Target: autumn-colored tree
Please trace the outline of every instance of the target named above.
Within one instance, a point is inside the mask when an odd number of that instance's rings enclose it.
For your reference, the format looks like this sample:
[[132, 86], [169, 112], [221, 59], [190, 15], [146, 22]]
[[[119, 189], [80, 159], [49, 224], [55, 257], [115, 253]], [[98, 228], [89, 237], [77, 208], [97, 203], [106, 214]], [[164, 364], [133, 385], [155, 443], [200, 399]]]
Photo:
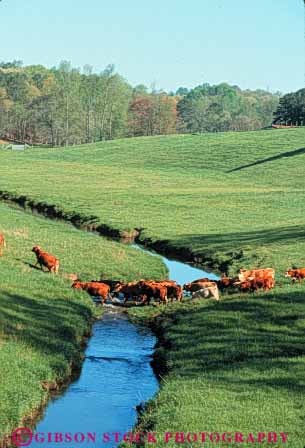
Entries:
[[153, 93], [142, 96], [135, 96], [129, 108], [129, 122], [130, 134], [134, 136], [155, 135], [168, 134], [176, 132], [176, 122], [177, 118], [176, 103], [175, 97], [170, 97], [163, 93]]
[[[169, 134], [179, 132], [201, 132], [257, 129], [271, 124], [272, 115], [278, 104], [279, 95], [259, 90], [254, 91], [244, 90], [224, 83], [214, 86], [204, 84], [191, 90], [181, 87], [177, 91], [168, 93], [147, 87], [141, 84], [133, 88], [117, 73], [113, 65], [109, 65], [100, 73], [94, 73], [92, 67], [86, 65], [83, 71], [73, 68], [68, 61], [61, 62], [59, 66], [49, 69], [40, 65], [25, 66], [19, 61], [0, 63], [0, 137], [7, 137], [32, 143], [59, 145], [79, 144], [121, 137]], [[300, 121], [304, 115], [304, 94], [301, 90], [296, 96], [283, 97], [276, 119], [281, 120], [289, 120], [296, 117]]]

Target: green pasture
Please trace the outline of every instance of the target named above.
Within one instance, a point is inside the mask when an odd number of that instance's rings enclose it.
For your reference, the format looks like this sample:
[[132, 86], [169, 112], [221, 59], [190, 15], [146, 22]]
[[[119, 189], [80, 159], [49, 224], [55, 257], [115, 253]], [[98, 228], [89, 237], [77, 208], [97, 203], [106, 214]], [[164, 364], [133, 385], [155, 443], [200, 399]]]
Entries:
[[[160, 391], [155, 399], [149, 402], [137, 430], [149, 430], [159, 433], [159, 446], [175, 447], [180, 446], [239, 446], [303, 448], [305, 443], [304, 421], [305, 409], [304, 391], [305, 353], [304, 335], [305, 329], [305, 285], [290, 286], [288, 282], [272, 292], [249, 295], [224, 296], [220, 303], [210, 300], [194, 304], [187, 303], [161, 309], [137, 309], [132, 312], [136, 319], [153, 319], [165, 344], [157, 349], [157, 355], [168, 368], [167, 374], [162, 374]], [[211, 443], [175, 444], [175, 434], [167, 445], [162, 444], [162, 435], [167, 432], [196, 432], [206, 432], [231, 433], [240, 432], [244, 434], [264, 432], [288, 433], [288, 444], [280, 443], [279, 437], [276, 444], [270, 445], [266, 440], [262, 443], [235, 444]]]
[[[67, 274], [76, 273], [84, 280], [98, 279], [101, 273], [110, 278], [132, 279], [153, 276], [157, 278], [166, 276], [167, 272], [159, 257], [151, 257], [142, 252], [104, 239], [95, 235], [81, 232], [68, 225], [43, 219], [0, 205], [0, 231], [6, 236], [7, 246], [0, 260], [0, 427], [0, 440], [18, 426], [25, 416], [30, 417], [39, 406], [47, 397], [47, 389], [49, 385], [56, 385], [69, 378], [73, 367], [79, 367], [82, 356], [82, 341], [84, 336], [88, 335], [91, 327], [90, 323], [96, 311], [89, 296], [84, 292], [71, 289], [72, 282], [67, 278]], [[30, 248], [39, 243], [45, 250], [59, 257], [61, 264], [59, 276], [43, 273], [32, 266], [36, 260]]]
[[32, 149], [23, 153], [13, 152], [0, 152], [0, 190], [16, 195], [23, 195], [37, 202], [52, 204], [69, 214], [78, 213], [87, 221], [99, 222], [120, 230], [139, 228], [143, 229], [141, 239], [149, 238], [153, 241], [165, 240], [174, 248], [187, 248], [197, 255], [212, 259], [214, 268], [228, 262], [231, 271], [240, 266], [254, 266], [273, 265], [281, 272], [292, 264], [305, 265], [304, 217], [305, 189], [304, 175], [305, 149], [305, 128], [296, 129], [249, 132], [138, 138], [112, 141], [78, 147], [47, 149]]
[[[168, 370], [163, 379], [160, 392], [145, 411], [141, 426], [162, 433], [166, 431], [289, 432], [289, 448], [301, 448], [305, 445], [304, 364], [305, 289], [303, 285], [292, 285], [282, 274], [290, 265], [305, 266], [305, 129], [197, 135], [181, 135], [120, 140], [64, 149], [31, 149], [24, 153], [0, 152], [0, 189], [15, 197], [26, 196], [27, 200], [51, 205], [71, 216], [79, 214], [86, 223], [102, 223], [119, 230], [142, 229], [141, 240], [162, 241], [183, 253], [185, 249], [202, 258], [212, 260], [215, 268], [226, 266], [231, 274], [241, 267], [275, 267], [277, 275], [277, 286], [272, 292], [249, 295], [223, 296], [220, 304], [209, 300], [202, 303], [138, 309], [132, 314], [141, 319], [154, 318], [168, 345], [158, 350], [159, 357], [165, 360]], [[104, 271], [107, 275], [128, 278], [164, 276], [158, 259], [141, 260], [141, 252], [82, 233], [69, 227], [40, 219], [39, 232], [47, 227], [43, 240], [49, 250], [61, 258], [63, 272], [78, 272], [86, 279]], [[18, 237], [26, 257], [8, 255], [12, 267], [5, 276], [8, 289], [20, 296], [30, 287], [27, 297], [31, 298], [41, 294], [41, 280], [58, 285], [63, 292], [70, 283], [61, 276], [52, 278], [28, 267], [31, 242], [26, 248], [23, 238]], [[68, 288], [65, 292], [72, 301], [91, 309], [85, 295], [77, 295]], [[18, 273], [36, 281], [21, 286], [14, 280]], [[101, 250], [97, 258], [89, 241], [94, 241], [94, 248], [110, 244], [114, 251]], [[62, 227], [65, 237], [53, 239], [55, 226]], [[16, 211], [6, 211], [12, 214], [34, 222], [34, 218]], [[76, 234], [80, 245], [88, 256], [79, 256], [79, 249], [74, 244]], [[70, 240], [69, 250], [76, 256], [69, 257], [65, 248]], [[7, 218], [7, 233], [13, 218]], [[44, 355], [44, 363], [49, 363], [49, 357]], [[2, 259], [0, 266], [7, 266]]]

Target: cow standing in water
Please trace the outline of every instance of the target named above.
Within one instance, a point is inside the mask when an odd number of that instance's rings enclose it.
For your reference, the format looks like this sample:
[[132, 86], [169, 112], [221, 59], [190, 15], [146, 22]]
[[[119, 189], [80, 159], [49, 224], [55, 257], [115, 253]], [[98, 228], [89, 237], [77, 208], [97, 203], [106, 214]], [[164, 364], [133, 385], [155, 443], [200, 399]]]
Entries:
[[102, 283], [100, 282], [87, 282], [75, 281], [72, 285], [73, 290], [74, 289], [81, 289], [87, 291], [90, 296], [93, 297], [100, 297], [102, 305], [103, 304], [107, 301], [108, 296], [112, 302], [112, 298], [110, 294], [110, 286]]

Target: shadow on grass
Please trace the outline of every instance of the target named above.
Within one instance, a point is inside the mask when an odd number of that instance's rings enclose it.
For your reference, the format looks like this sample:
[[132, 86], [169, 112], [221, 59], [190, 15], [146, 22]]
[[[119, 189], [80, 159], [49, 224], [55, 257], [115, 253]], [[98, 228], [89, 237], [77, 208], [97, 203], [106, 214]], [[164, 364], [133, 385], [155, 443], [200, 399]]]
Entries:
[[41, 267], [37, 265], [35, 265], [29, 262], [24, 261], [24, 260], [19, 258], [15, 258], [15, 261], [22, 262], [24, 265], [36, 270], [42, 271]]
[[[24, 295], [10, 294], [6, 292], [5, 294], [0, 294], [0, 322], [3, 332], [8, 338], [25, 343], [29, 346], [42, 353], [56, 356], [60, 355], [65, 357], [68, 362], [77, 365], [80, 359], [79, 347], [81, 338], [87, 329], [88, 332], [88, 321], [91, 317], [90, 309], [83, 305], [72, 300], [48, 298], [47, 293], [44, 300], [42, 291], [41, 296], [35, 295], [31, 298]], [[60, 364], [57, 369], [61, 369]]]
[[175, 322], [166, 331], [166, 338], [170, 341], [171, 349], [168, 355], [176, 375], [189, 380], [203, 376], [222, 381], [226, 384], [239, 387], [241, 383], [261, 387], [272, 387], [298, 390], [305, 393], [305, 385], [303, 378], [305, 363], [305, 291], [293, 291], [289, 292], [278, 292], [248, 296], [244, 298], [231, 298], [218, 303], [214, 302], [197, 305], [175, 311]]
[[231, 173], [233, 172], [240, 171], [247, 168], [261, 164], [262, 164], [277, 160], [284, 158], [292, 157], [300, 155], [305, 154], [305, 148], [300, 148], [298, 149], [281, 153], [275, 156], [269, 157], [265, 159], [261, 159], [249, 164], [242, 165], [236, 168], [227, 171], [227, 173]]
[[298, 240], [305, 239], [305, 225], [295, 225], [297, 226], [281, 227], [252, 231], [221, 234], [204, 235], [200, 234], [196, 235], [192, 234], [180, 235], [181, 242], [186, 241], [191, 245], [220, 245], [221, 247], [226, 246], [226, 249], [231, 247], [236, 249], [236, 246], [249, 245], [272, 244], [278, 242], [293, 240], [298, 239]]

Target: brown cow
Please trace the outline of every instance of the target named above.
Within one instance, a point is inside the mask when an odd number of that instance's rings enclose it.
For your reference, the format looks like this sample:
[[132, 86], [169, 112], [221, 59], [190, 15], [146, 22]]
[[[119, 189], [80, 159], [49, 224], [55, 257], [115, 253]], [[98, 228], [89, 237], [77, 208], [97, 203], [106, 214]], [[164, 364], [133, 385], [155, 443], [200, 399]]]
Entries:
[[91, 280], [91, 282], [103, 283], [107, 285], [109, 285], [110, 289], [110, 294], [117, 297], [118, 295], [119, 294], [115, 292], [115, 288], [118, 286], [123, 284], [123, 282], [119, 280], [105, 279], [100, 278], [102, 279], [98, 280]]
[[133, 281], [135, 282], [122, 283], [118, 283], [116, 287], [113, 290], [114, 293], [120, 293], [124, 294], [124, 303], [125, 303], [130, 299], [134, 300], [138, 297], [140, 297], [143, 301], [143, 295], [141, 287], [138, 281]]
[[290, 270], [289, 268], [285, 274], [285, 277], [290, 277], [294, 282], [297, 281], [300, 283], [302, 282], [302, 281], [305, 277], [305, 268], [296, 268], [294, 269], [290, 268]]
[[246, 292], [253, 292], [263, 288], [266, 292], [267, 291], [275, 287], [275, 282], [273, 278], [269, 277], [263, 278], [265, 277], [260, 277], [262, 278], [251, 279], [241, 282], [242, 281], [237, 281], [233, 284], [239, 287], [241, 291]]
[[77, 289], [81, 289], [87, 291], [90, 296], [95, 297], [100, 297], [101, 299], [101, 303], [104, 304], [109, 296], [111, 300], [113, 300], [112, 299], [109, 293], [110, 293], [110, 286], [99, 282], [85, 282], [77, 281], [72, 284], [72, 288]]
[[253, 281], [249, 280], [241, 282], [242, 281], [236, 281], [234, 284], [234, 286], [236, 286], [241, 290], [239, 291], [246, 292], [253, 292], [255, 290], [254, 286]]
[[3, 249], [1, 248], [6, 247], [6, 242], [3, 234], [1, 232], [0, 234], [0, 256], [4, 255], [3, 254], [2, 251]]
[[171, 298], [171, 303], [173, 303], [175, 298], [177, 300], [182, 303], [183, 297], [183, 288], [179, 285], [178, 285], [176, 281], [170, 280], [165, 280], [163, 281], [158, 281], [154, 282], [157, 283], [161, 285], [166, 287], [167, 291], [167, 298]]
[[266, 268], [262, 269], [254, 269], [250, 270], [240, 269], [238, 276], [239, 281], [243, 282], [249, 280], [256, 280], [264, 278], [266, 279], [269, 278], [274, 280], [275, 276], [275, 272], [273, 268]]
[[222, 276], [220, 280], [215, 281], [217, 285], [221, 292], [222, 291], [227, 290], [233, 287], [234, 287], [235, 282], [238, 281], [238, 277], [232, 278], [226, 276]]
[[154, 281], [148, 281], [142, 280], [137, 283], [141, 287], [142, 301], [148, 304], [150, 303], [151, 298], [153, 298], [159, 300], [159, 304], [163, 303], [167, 304], [168, 303], [167, 294], [167, 288], [161, 284], [158, 283]]
[[193, 281], [193, 283], [202, 282], [210, 281], [212, 280], [206, 277], [204, 278], [198, 279]]
[[53, 272], [57, 274], [59, 269], [59, 261], [56, 257], [41, 250], [40, 246], [35, 246], [32, 248], [32, 252], [34, 252], [37, 258], [37, 262], [36, 262], [35, 266], [40, 265], [42, 272], [43, 270], [43, 266], [47, 267], [47, 268], [51, 274]]

